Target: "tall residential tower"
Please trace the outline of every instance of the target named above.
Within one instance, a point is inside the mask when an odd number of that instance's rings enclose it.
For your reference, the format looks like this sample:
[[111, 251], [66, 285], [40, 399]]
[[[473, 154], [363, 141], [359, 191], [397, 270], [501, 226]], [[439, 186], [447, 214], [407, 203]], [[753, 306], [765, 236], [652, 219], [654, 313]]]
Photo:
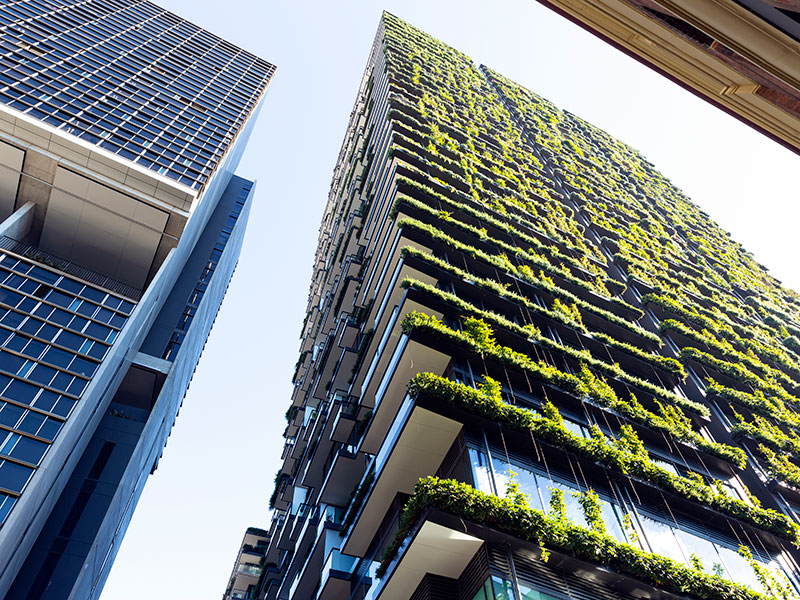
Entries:
[[0, 598], [98, 598], [148, 474], [155, 469], [238, 259], [255, 184], [233, 175], [275, 67], [145, 0], [14, 0], [0, 4], [0, 454]]
[[280, 469], [276, 475], [270, 536], [258, 597], [272, 600], [575, 599], [743, 599], [795, 597], [800, 576], [797, 565], [800, 532], [800, 298], [776, 280], [637, 152], [602, 131], [387, 13], [383, 15], [341, 151], [322, 221]]

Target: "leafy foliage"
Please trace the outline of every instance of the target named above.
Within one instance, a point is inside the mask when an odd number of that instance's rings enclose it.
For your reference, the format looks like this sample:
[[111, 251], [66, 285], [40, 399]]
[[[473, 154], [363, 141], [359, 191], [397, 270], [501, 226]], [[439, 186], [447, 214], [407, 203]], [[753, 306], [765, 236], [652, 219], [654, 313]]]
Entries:
[[415, 376], [408, 385], [409, 393], [413, 396], [425, 394], [474, 413], [488, 420], [502, 423], [507, 426], [528, 431], [536, 438], [553, 446], [564, 449], [576, 455], [596, 462], [614, 471], [635, 477], [768, 531], [795, 543], [800, 542], [800, 527], [783, 514], [732, 498], [719, 488], [705, 484], [700, 476], [690, 478], [677, 476], [652, 462], [633, 429], [623, 427], [621, 438], [609, 440], [597, 426], [591, 428], [591, 438], [582, 438], [566, 428], [556, 407], [548, 401], [543, 402], [541, 415], [523, 408], [506, 404], [502, 401], [499, 384], [490, 381], [478, 390], [429, 373], [422, 373]]
[[[671, 592], [711, 600], [766, 600], [766, 597], [738, 584], [727, 581], [718, 575], [708, 575], [698, 569], [617, 541], [596, 524], [588, 529], [568, 521], [562, 490], [554, 490], [551, 499], [551, 507], [548, 513], [524, 506], [514, 498], [501, 498], [480, 492], [465, 483], [426, 476], [416, 484], [414, 493], [402, 512], [400, 529], [393, 543], [386, 551], [377, 574], [382, 576], [414, 526], [427, 509], [436, 509], [475, 523], [483, 524], [539, 545], [546, 549], [562, 552], [595, 563], [599, 563], [618, 572]], [[595, 522], [596, 501], [590, 496], [580, 502]]]

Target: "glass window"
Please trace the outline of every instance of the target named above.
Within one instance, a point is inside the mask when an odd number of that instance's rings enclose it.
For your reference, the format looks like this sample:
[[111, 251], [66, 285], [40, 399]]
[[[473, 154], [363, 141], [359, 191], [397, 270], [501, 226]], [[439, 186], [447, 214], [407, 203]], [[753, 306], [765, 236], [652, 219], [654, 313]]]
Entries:
[[52, 409], [51, 412], [63, 418], [65, 418], [69, 415], [75, 404], [75, 400], [71, 398], [64, 396], [60, 396], [58, 400]]
[[108, 295], [102, 303], [106, 306], [112, 309], [118, 309], [122, 301], [118, 298], [111, 295]]
[[25, 317], [21, 314], [13, 311], [8, 311], [0, 320], [5, 325], [11, 328], [15, 329], [21, 324]]
[[483, 452], [469, 447], [469, 453], [472, 466], [474, 485], [478, 490], [487, 493], [494, 493], [491, 482], [491, 476], [489, 471], [488, 456]]
[[41, 437], [47, 439], [51, 441], [55, 439], [55, 437], [60, 429], [62, 423], [51, 418], [46, 418], [39, 429], [38, 434]]
[[51, 306], [43, 303], [39, 303], [39, 305], [33, 310], [33, 314], [38, 317], [42, 319], [47, 320], [54, 311], [58, 310]]
[[72, 297], [65, 294], [57, 290], [53, 289], [47, 296], [47, 300], [52, 303], [65, 308], [71, 307], [74, 299]]
[[17, 440], [21, 437], [19, 434], [3, 430], [0, 430], [0, 453], [8, 455], [13, 448]]
[[[557, 489], [563, 491], [564, 499], [566, 505], [567, 517], [573, 522], [578, 525], [586, 527], [587, 526], [584, 515], [583, 510], [573, 492], [579, 491], [575, 487], [569, 486], [557, 481], [549, 480], [544, 477], [539, 477], [540, 489], [544, 506], [549, 510], [552, 493], [552, 489]], [[541, 484], [546, 482], [546, 486]]]
[[100, 360], [104, 357], [108, 347], [101, 343], [95, 342], [92, 346], [88, 352], [89, 356], [96, 359]]
[[513, 584], [509, 581], [496, 576], [491, 577], [494, 596], [492, 596], [492, 600], [515, 600], [515, 595], [513, 589]]
[[538, 591], [526, 585], [520, 581], [519, 584], [519, 589], [523, 600], [561, 600], [553, 596], [543, 592]]
[[14, 492], [21, 493], [33, 472], [33, 469], [7, 461], [1, 459], [0, 464], [0, 487]]
[[58, 282], [57, 286], [62, 289], [70, 292], [76, 294], [80, 293], [84, 286], [76, 281], [64, 277]]
[[485, 583], [483, 587], [476, 593], [472, 600], [493, 600], [493, 594], [491, 584], [491, 579], [488, 579]]
[[60, 397], [58, 394], [48, 390], [41, 390], [38, 396], [32, 406], [36, 407], [37, 409], [52, 412], [53, 408]]
[[72, 362], [70, 366], [70, 370], [76, 373], [83, 375], [87, 377], [91, 377], [94, 373], [98, 365], [97, 364], [82, 358], [76, 357]]
[[71, 329], [78, 332], [82, 332], [86, 326], [89, 322], [87, 319], [79, 316], [73, 317], [68, 326]]
[[19, 430], [32, 435], [36, 435], [46, 418], [42, 415], [28, 410], [27, 413], [23, 418], [18, 427]]
[[81, 379], [77, 377], [74, 377], [73, 380], [68, 387], [66, 391], [71, 394], [75, 396], [81, 396], [83, 392], [88, 384], [86, 380]]
[[0, 369], [1, 369], [9, 373], [16, 373], [23, 365], [26, 361], [22, 358], [4, 351], [0, 348]]
[[106, 293], [96, 289], [86, 286], [81, 294], [85, 298], [91, 300], [96, 303], [102, 303], [106, 297]]
[[55, 340], [56, 343], [69, 349], [77, 351], [82, 345], [85, 338], [79, 335], [66, 331], [61, 331], [57, 338]]
[[5, 402], [0, 402], [0, 424], [14, 428], [16, 426], [20, 419], [26, 411], [21, 407]]
[[495, 481], [499, 496], [505, 496], [508, 484], [511, 482], [511, 471], [513, 470], [516, 474], [515, 479], [520, 491], [528, 496], [528, 502], [531, 507], [541, 509], [542, 503], [539, 493], [539, 486], [536, 476], [529, 470], [517, 465], [512, 465], [504, 460], [493, 457], [493, 461]]
[[37, 266], [33, 266], [30, 271], [30, 275], [46, 283], [52, 284], [56, 282], [60, 277], [58, 274], [43, 268]]
[[19, 310], [27, 314], [32, 312], [34, 308], [38, 305], [37, 301], [30, 298], [24, 298], [17, 306]]
[[56, 376], [50, 385], [54, 388], [66, 392], [73, 379], [73, 376], [63, 372], [58, 372]]
[[41, 342], [34, 340], [30, 340], [22, 351], [22, 353], [29, 357], [33, 359], [38, 359], [47, 346]]
[[30, 338], [16, 334], [8, 338], [7, 339], [4, 345], [4, 347], [14, 351], [19, 352], [25, 347], [29, 339]]
[[0, 289], [0, 302], [12, 307], [16, 307], [22, 299], [24, 297], [19, 294], [6, 289]]
[[37, 336], [48, 341], [52, 341], [59, 331], [59, 329], [53, 326], [54, 325], [44, 324], [38, 332]]
[[48, 444], [22, 436], [16, 436], [19, 438], [16, 443], [8, 454], [15, 459], [35, 465], [38, 465], [48, 448]]
[[77, 312], [87, 317], [92, 317], [97, 310], [97, 306], [89, 302], [82, 302], [77, 308]]
[[49, 347], [42, 357], [42, 360], [53, 365], [66, 369], [75, 355], [65, 351], [54, 347]]
[[103, 308], [97, 309], [97, 314], [93, 317], [97, 320], [106, 323], [110, 323], [113, 317], [117, 315], [110, 310]]
[[112, 331], [111, 329], [103, 325], [96, 323], [92, 322], [86, 328], [85, 333], [88, 335], [101, 340], [105, 340], [108, 338]]
[[56, 370], [42, 364], [36, 364], [26, 379], [48, 386], [56, 374]]
[[27, 333], [32, 336], [37, 335], [37, 334], [43, 323], [37, 319], [31, 318], [33, 317], [28, 317], [25, 321], [19, 328], [20, 331]]
[[5, 520], [10, 511], [13, 507], [16, 501], [14, 497], [1, 493], [0, 494], [0, 524], [2, 524]]
[[25, 404], [30, 404], [36, 396], [39, 391], [39, 388], [35, 386], [19, 380], [13, 380], [5, 391], [3, 395], [8, 398]]
[[684, 563], [688, 562], [681, 549], [673, 533], [673, 528], [669, 525], [660, 521], [644, 515], [642, 515], [640, 520], [652, 552], [671, 558], [680, 563]]
[[691, 534], [680, 529], [676, 534], [684, 548], [688, 556], [693, 554], [700, 559], [704, 571], [708, 574], [714, 574], [721, 570], [723, 563], [715, 545], [711, 541]]
[[723, 575], [725, 578], [747, 586], [759, 592], [764, 591], [753, 569], [744, 557], [740, 555], [737, 551], [727, 547], [720, 545], [717, 548], [723, 562], [726, 571]]
[[61, 309], [55, 309], [51, 315], [50, 320], [58, 324], [63, 326], [67, 326], [72, 319], [72, 315]]

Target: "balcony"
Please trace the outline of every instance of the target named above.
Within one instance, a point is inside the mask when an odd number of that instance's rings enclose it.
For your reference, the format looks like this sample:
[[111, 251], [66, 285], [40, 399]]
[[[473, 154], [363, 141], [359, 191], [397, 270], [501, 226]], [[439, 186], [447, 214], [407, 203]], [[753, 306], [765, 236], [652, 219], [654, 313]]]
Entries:
[[[401, 332], [399, 326], [406, 314], [415, 310], [427, 310], [422, 304], [408, 300], [406, 291], [397, 284], [407, 277], [417, 279], [435, 286], [436, 279], [406, 264], [405, 259], [400, 257], [400, 248], [410, 245], [419, 249], [426, 249], [418, 243], [400, 236], [398, 245], [395, 249], [397, 264], [391, 272], [392, 276], [381, 287], [384, 291], [376, 297], [375, 303], [378, 308], [374, 321], [375, 336], [373, 340], [378, 342], [371, 363], [362, 365], [356, 376], [353, 387], [354, 393], [359, 393], [362, 401], [371, 406], [373, 396], [378, 383], [375, 373], [383, 373], [390, 356], [382, 351], [387, 347], [393, 347]], [[434, 313], [437, 317], [441, 317], [440, 313]]]
[[293, 540], [290, 539], [295, 519], [295, 514], [287, 514], [279, 533], [277, 544], [277, 548], [281, 550], [291, 550], [294, 546]]
[[[407, 384], [417, 373], [424, 371], [443, 374], [450, 361], [450, 356], [401, 334], [393, 349], [383, 348], [383, 357], [376, 356], [375, 360], [386, 365], [378, 370], [383, 374], [375, 392], [373, 415], [363, 439], [361, 450], [370, 454], [377, 454], [394, 420], [398, 410], [404, 398]], [[416, 303], [403, 301], [400, 312], [404, 314], [422, 307]], [[399, 330], [399, 322], [395, 325]]]
[[362, 477], [367, 467], [367, 460], [365, 455], [347, 446], [342, 446], [333, 454], [331, 464], [320, 490], [319, 501], [339, 506], [345, 506], [349, 499], [351, 492]]
[[331, 440], [342, 443], [347, 443], [350, 439], [356, 423], [356, 414], [358, 406], [354, 401], [346, 401], [340, 403], [334, 419], [330, 436]]
[[337, 549], [333, 549], [329, 554], [321, 572], [319, 589], [316, 596], [316, 600], [336, 600], [349, 597], [351, 592], [351, 584], [350, 580], [354, 568], [357, 562], [357, 558], [344, 555]]
[[[299, 547], [294, 559], [300, 562], [288, 591], [288, 598], [295, 600], [304, 600], [314, 597], [314, 589], [321, 589], [322, 585], [316, 586], [320, 581], [320, 575], [325, 557], [330, 561], [330, 555], [335, 552], [339, 553], [338, 549], [341, 543], [340, 526], [327, 519], [320, 520], [320, 525], [316, 530], [317, 534], [307, 546]], [[345, 561], [341, 559], [336, 565], [343, 565]]]
[[484, 543], [484, 540], [454, 528], [454, 524], [443, 525], [426, 518], [412, 533], [400, 549], [396, 558], [390, 565], [386, 573], [370, 590], [366, 600], [409, 600], [427, 573], [457, 580]]
[[355, 518], [343, 549], [346, 553], [358, 556], [364, 556], [374, 536], [398, 492], [410, 494], [419, 478], [436, 473], [462, 428], [463, 424], [416, 405], [413, 399], [407, 396], [374, 462], [375, 482]]

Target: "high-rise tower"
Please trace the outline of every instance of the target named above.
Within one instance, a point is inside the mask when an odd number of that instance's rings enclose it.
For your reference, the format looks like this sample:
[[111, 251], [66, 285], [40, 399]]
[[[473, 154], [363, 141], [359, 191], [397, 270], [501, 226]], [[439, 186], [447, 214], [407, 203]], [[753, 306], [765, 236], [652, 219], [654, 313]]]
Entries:
[[323, 218], [285, 437], [282, 467], [276, 475], [271, 530], [258, 597], [273, 599], [626, 599], [796, 597], [800, 532], [800, 436], [800, 297], [784, 288], [634, 149], [387, 13], [381, 22], [339, 157]]
[[149, 2], [136, 0], [57, 1], [19, 0], [0, 5], [0, 411], [0, 596], [8, 598], [97, 598], [149, 472], [154, 471], [235, 266], [242, 242], [255, 184], [233, 175], [275, 67]]

